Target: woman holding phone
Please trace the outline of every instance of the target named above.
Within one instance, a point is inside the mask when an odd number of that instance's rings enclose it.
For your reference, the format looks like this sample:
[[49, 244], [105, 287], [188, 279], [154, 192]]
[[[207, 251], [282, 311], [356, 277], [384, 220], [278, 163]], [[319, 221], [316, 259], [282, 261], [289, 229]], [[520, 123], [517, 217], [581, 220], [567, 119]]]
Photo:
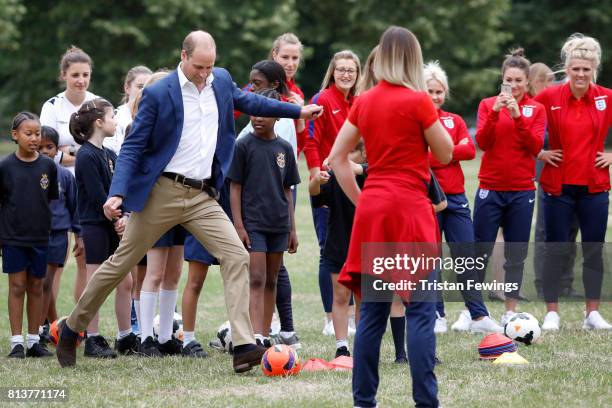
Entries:
[[[542, 148], [546, 121], [546, 116], [543, 106], [532, 99], [527, 92], [530, 63], [524, 56], [522, 49], [516, 49], [507, 56], [502, 65], [501, 72], [503, 81], [500, 94], [481, 101], [478, 112], [476, 140], [480, 148], [484, 151], [479, 173], [479, 187], [476, 194], [473, 222], [478, 257], [488, 258], [491, 254], [499, 228], [503, 228], [505, 247], [505, 283], [514, 285], [513, 289], [505, 292], [505, 304], [506, 310], [501, 319], [502, 327], [514, 314], [518, 303], [525, 259], [527, 255], [535, 197], [535, 159]], [[482, 269], [479, 274], [480, 281], [484, 281], [486, 269]]]

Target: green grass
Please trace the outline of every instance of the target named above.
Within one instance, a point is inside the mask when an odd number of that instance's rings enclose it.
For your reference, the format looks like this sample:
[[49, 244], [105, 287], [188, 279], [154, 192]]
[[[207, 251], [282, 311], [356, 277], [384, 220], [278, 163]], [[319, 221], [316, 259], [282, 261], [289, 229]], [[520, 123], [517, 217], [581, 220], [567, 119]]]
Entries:
[[[352, 405], [351, 374], [347, 372], [302, 373], [293, 378], [281, 379], [265, 378], [258, 369], [244, 375], [232, 374], [230, 356], [210, 350], [211, 357], [203, 361], [177, 358], [149, 359], [122, 357], [113, 361], [96, 361], [83, 358], [80, 348], [77, 369], [61, 370], [54, 359], [15, 361], [0, 357], [0, 377], [4, 386], [19, 387], [68, 387], [70, 406], [208, 406], [244, 407], [266, 406], [279, 407], [344, 407]], [[589, 407], [610, 406], [612, 381], [612, 335], [608, 333], [590, 333], [581, 330], [583, 306], [579, 303], [562, 304], [563, 329], [557, 334], [545, 334], [539, 343], [530, 347], [521, 346], [518, 351], [531, 363], [527, 366], [503, 367], [478, 360], [477, 348], [482, 336], [451, 333], [438, 336], [437, 353], [444, 363], [435, 369], [439, 382], [439, 398], [444, 407]], [[324, 320], [317, 282], [318, 250], [304, 184], [300, 188], [296, 215], [300, 245], [297, 255], [286, 255], [286, 264], [292, 278], [294, 317], [303, 346], [300, 354], [303, 359], [318, 357], [332, 359], [335, 349], [334, 339], [320, 335]], [[393, 364], [393, 343], [388, 332], [384, 338], [381, 355], [381, 382], [378, 394], [380, 405], [386, 407], [413, 406], [408, 368]], [[218, 268], [212, 268], [200, 299], [197, 324], [197, 338], [206, 345], [226, 317], [221, 281]], [[64, 274], [58, 307], [60, 314], [68, 314], [73, 305], [72, 292], [74, 283], [75, 267], [71, 260]], [[101, 332], [109, 338], [117, 332], [112, 299], [108, 299], [101, 312]], [[0, 320], [0, 355], [7, 355], [9, 333], [6, 302], [1, 301], [0, 312], [5, 318]], [[469, 200], [474, 198], [478, 160], [465, 166]], [[544, 312], [543, 305], [538, 302], [523, 303], [520, 308], [542, 319]], [[447, 303], [447, 313], [450, 325], [462, 307], [461, 303]], [[503, 310], [500, 303], [488, 304], [493, 316], [498, 319]], [[612, 306], [609, 302], [602, 305], [602, 314], [612, 320]], [[6, 277], [0, 287], [0, 299], [7, 299]], [[307, 176], [303, 161], [300, 173], [305, 181]]]

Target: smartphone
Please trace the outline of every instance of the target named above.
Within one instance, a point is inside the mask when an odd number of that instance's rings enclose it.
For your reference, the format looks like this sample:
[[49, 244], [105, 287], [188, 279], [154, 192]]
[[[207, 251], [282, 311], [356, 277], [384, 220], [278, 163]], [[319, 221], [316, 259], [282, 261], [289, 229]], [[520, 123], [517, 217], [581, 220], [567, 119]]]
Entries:
[[512, 89], [511, 85], [508, 83], [502, 83], [500, 89], [501, 93], [505, 93], [506, 94], [511, 95]]

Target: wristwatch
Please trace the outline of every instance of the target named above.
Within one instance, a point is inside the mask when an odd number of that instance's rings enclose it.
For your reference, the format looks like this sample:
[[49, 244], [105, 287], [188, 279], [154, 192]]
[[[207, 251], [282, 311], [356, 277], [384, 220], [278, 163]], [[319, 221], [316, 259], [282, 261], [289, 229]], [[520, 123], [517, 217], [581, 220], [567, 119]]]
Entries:
[[76, 146], [72, 145], [70, 145], [68, 151], [69, 155], [74, 156], [76, 155], [77, 150]]

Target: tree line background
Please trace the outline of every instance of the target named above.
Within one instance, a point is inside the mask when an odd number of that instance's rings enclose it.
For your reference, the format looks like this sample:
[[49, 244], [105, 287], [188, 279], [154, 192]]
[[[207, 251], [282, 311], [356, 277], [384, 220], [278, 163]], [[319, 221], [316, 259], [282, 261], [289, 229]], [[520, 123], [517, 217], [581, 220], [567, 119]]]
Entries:
[[386, 27], [393, 24], [407, 27], [417, 35], [422, 45], [425, 60], [437, 59], [448, 72], [452, 96], [445, 108], [465, 115], [468, 121], [473, 120], [480, 99], [498, 92], [499, 68], [506, 52], [517, 45], [524, 47], [531, 62], [543, 62], [554, 68], [560, 65], [559, 51], [564, 41], [573, 32], [581, 32], [598, 38], [603, 48], [602, 68], [598, 82], [607, 87], [612, 86], [612, 0], [548, 1], [512, 0], [346, 0], [324, 1], [274, 0], [149, 0], [97, 1], [0, 0], [0, 125], [6, 130], [12, 116], [21, 109], [39, 112], [44, 101], [64, 89], [58, 80], [60, 55], [72, 44], [82, 47], [93, 58], [94, 66], [90, 90], [118, 104], [121, 98], [125, 73], [134, 65], [144, 64], [152, 69], [175, 68], [179, 60], [181, 44], [185, 34], [194, 29], [204, 29], [212, 33], [217, 43], [217, 65], [228, 68], [239, 86], [247, 83], [251, 65], [260, 60], [266, 59], [272, 43], [279, 34], [290, 31], [297, 34], [305, 46], [303, 62], [296, 78], [308, 98], [317, 92], [331, 56], [337, 51], [348, 48], [356, 52], [364, 61]]

